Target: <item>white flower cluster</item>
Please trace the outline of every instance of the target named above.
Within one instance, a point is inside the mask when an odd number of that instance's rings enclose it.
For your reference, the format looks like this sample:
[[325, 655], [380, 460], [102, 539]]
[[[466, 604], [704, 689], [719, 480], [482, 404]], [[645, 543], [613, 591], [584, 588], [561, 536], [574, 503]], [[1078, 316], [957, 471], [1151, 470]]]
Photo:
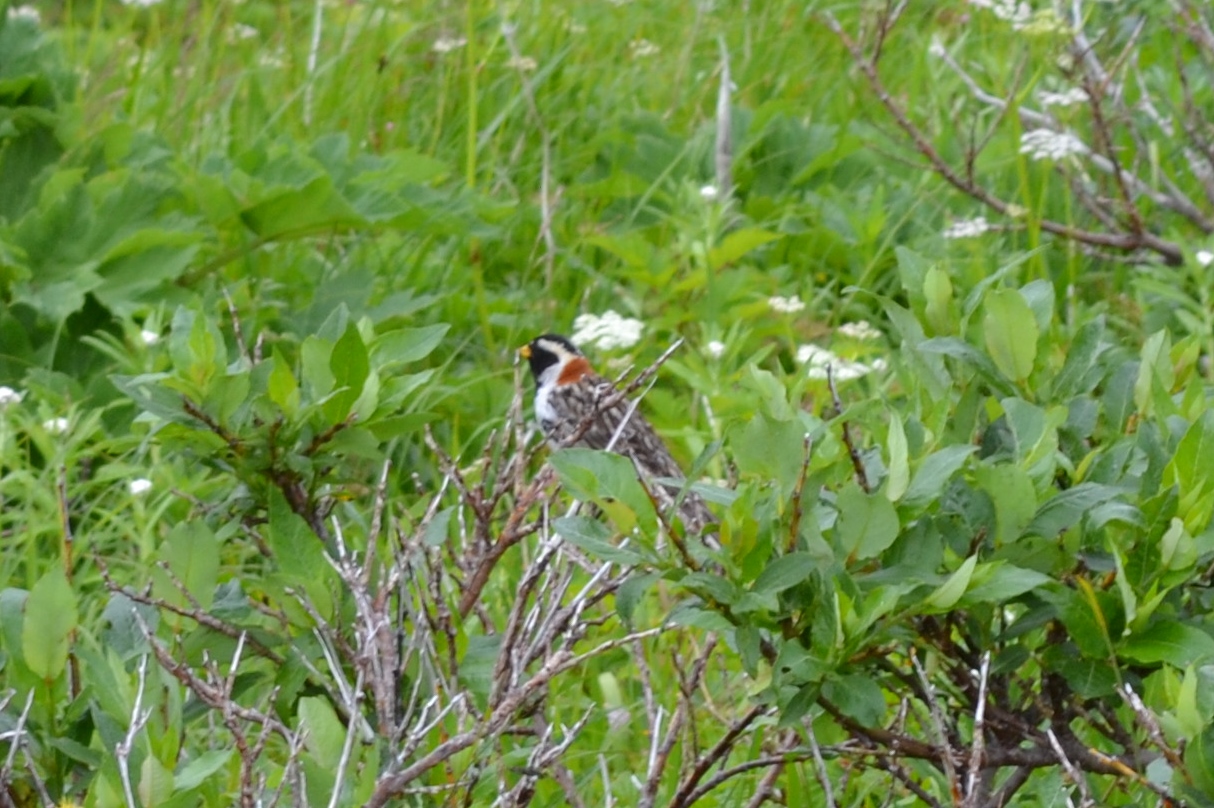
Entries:
[[784, 313], [788, 314], [800, 312], [805, 308], [805, 304], [799, 297], [794, 295], [789, 297], [773, 296], [768, 299], [768, 303], [771, 309], [779, 313]]
[[7, 386], [0, 386], [0, 411], [6, 410], [9, 406], [20, 403], [24, 397], [24, 394]]
[[971, 219], [955, 221], [942, 231], [942, 236], [946, 239], [960, 239], [977, 237], [992, 229], [985, 217], [979, 216]]
[[854, 340], [867, 341], [879, 339], [882, 335], [880, 331], [874, 327], [866, 320], [863, 320], [852, 323], [845, 323], [839, 326], [835, 331], [839, 334]]
[[56, 417], [43, 422], [42, 427], [50, 434], [55, 435], [59, 435], [68, 431], [70, 424], [68, 419], [64, 417]]
[[712, 340], [705, 345], [704, 352], [714, 359], [719, 359], [724, 354], [726, 347], [724, 343], [718, 340]]
[[1020, 153], [1029, 155], [1032, 160], [1058, 160], [1074, 155], [1083, 155], [1089, 152], [1088, 147], [1074, 135], [1068, 132], [1057, 132], [1042, 128], [1023, 133], [1021, 137]]
[[131, 7], [148, 8], [159, 4], [163, 0], [120, 0], [121, 4]]
[[441, 54], [449, 52], [465, 46], [467, 43], [467, 39], [463, 37], [459, 37], [443, 35], [433, 42], [432, 49], [433, 52]]
[[813, 379], [828, 379], [828, 369], [835, 381], [845, 381], [861, 377], [876, 371], [883, 371], [887, 366], [885, 359], [877, 359], [869, 364], [843, 359], [829, 350], [813, 344], [799, 346], [796, 356], [798, 362], [807, 365], [808, 376]]
[[1214, 263], [1214, 252], [1206, 250], [1201, 250], [1196, 252], [1195, 257], [1199, 264], [1204, 267], [1208, 266], [1212, 263]]
[[41, 17], [39, 13], [35, 8], [28, 6], [9, 6], [7, 13], [7, 18], [11, 20], [22, 19], [30, 20], [36, 23], [41, 23]]
[[704, 201], [711, 202], [716, 201], [719, 197], [719, 191], [716, 186], [709, 184], [701, 187], [699, 191], [701, 197]]
[[531, 72], [535, 70], [538, 65], [536, 60], [532, 57], [520, 55], [521, 56], [513, 56], [506, 62], [506, 66], [510, 68], [515, 69], [521, 72]]
[[1060, 92], [1040, 91], [1037, 98], [1044, 107], [1056, 106], [1065, 107], [1088, 102], [1088, 96], [1085, 89], [1076, 87]]
[[660, 52], [659, 46], [652, 42], [646, 39], [641, 38], [632, 41], [629, 46], [633, 58], [645, 58], [655, 55]]
[[580, 346], [592, 345], [601, 350], [611, 350], [619, 348], [629, 348], [636, 344], [640, 339], [644, 326], [640, 320], [623, 317], [615, 311], [609, 310], [602, 315], [586, 314], [579, 315], [574, 321], [574, 332], [571, 338], [574, 343]]
[[150, 491], [153, 486], [151, 481], [145, 478], [137, 478], [129, 482], [128, 487], [129, 493], [133, 496], [140, 496]]
[[1018, 30], [1026, 25], [1032, 17], [1032, 9], [1028, 2], [1012, 0], [970, 0], [970, 5], [988, 9], [1000, 19], [1011, 23], [1014, 29]]

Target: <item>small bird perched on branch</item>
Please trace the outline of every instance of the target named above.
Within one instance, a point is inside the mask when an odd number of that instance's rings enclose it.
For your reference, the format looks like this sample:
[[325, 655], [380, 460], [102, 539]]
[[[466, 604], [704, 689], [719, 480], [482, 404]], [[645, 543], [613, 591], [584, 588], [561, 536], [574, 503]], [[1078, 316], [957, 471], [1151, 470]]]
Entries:
[[[636, 410], [635, 402], [616, 396], [617, 390], [611, 382], [596, 374], [585, 357], [568, 338], [546, 333], [520, 348], [520, 355], [527, 360], [536, 383], [535, 414], [545, 435], [555, 447], [580, 446], [601, 450], [608, 449], [631, 459], [641, 477], [666, 510], [673, 504], [682, 486], [654, 482], [658, 478], [683, 479], [683, 473], [664, 443], [651, 426]], [[688, 490], [679, 507], [679, 514], [688, 533], [702, 534], [705, 526], [716, 521], [701, 497]], [[593, 419], [583, 427], [583, 422], [593, 414]], [[607, 404], [614, 397], [619, 399]]]

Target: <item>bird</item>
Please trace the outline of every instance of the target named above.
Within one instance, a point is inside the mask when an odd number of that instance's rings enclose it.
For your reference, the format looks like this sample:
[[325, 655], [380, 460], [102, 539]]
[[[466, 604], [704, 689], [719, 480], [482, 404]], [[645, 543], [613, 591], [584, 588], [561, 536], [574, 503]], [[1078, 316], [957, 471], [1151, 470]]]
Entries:
[[[537, 337], [519, 349], [519, 354], [528, 361], [536, 386], [534, 409], [537, 420], [548, 441], [555, 447], [576, 446], [602, 450], [608, 449], [631, 459], [638, 473], [666, 510], [673, 505], [682, 486], [659, 483], [658, 478], [684, 479], [684, 473], [663, 441], [636, 408], [635, 403], [619, 396], [613, 404], [604, 406], [618, 392], [613, 383], [595, 373], [584, 354], [567, 337], [549, 333]], [[717, 521], [701, 497], [689, 489], [679, 505], [679, 514], [687, 532], [703, 535], [705, 528]], [[590, 414], [596, 414], [581, 435], [576, 435]]]

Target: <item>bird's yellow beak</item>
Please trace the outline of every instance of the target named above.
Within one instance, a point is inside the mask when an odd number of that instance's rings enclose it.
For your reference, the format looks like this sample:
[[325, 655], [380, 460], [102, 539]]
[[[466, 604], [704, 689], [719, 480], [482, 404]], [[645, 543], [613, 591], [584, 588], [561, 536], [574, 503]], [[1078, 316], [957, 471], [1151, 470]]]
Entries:
[[529, 359], [531, 355], [531, 348], [529, 344], [523, 346], [518, 349], [518, 354], [524, 359]]

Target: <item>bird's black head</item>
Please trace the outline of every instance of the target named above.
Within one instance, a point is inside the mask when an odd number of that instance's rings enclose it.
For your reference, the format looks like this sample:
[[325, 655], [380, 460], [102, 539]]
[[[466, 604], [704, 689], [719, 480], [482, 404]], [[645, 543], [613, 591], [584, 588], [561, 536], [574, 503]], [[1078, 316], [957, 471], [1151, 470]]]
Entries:
[[538, 385], [548, 369], [554, 366], [563, 365], [571, 359], [582, 355], [575, 345], [566, 337], [554, 334], [544, 334], [534, 339], [519, 350], [520, 355], [528, 360], [532, 374]]

